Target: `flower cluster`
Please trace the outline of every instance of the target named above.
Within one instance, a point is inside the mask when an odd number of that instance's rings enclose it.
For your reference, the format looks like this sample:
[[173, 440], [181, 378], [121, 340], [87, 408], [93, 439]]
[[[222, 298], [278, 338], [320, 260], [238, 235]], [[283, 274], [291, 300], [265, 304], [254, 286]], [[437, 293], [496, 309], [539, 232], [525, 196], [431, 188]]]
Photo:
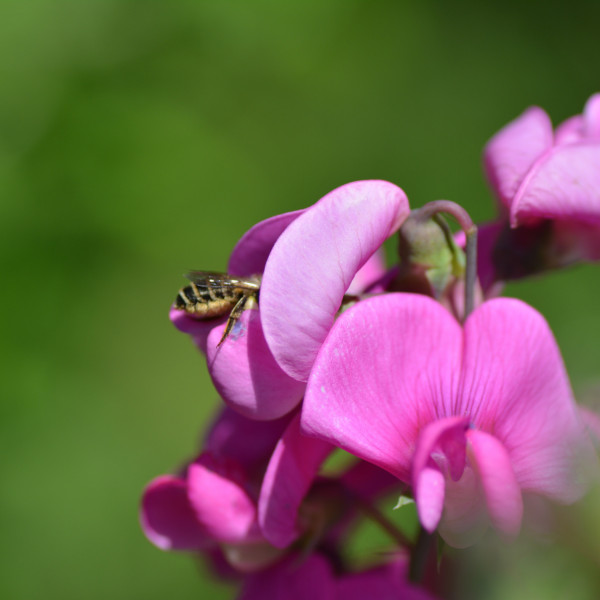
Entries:
[[[140, 516], [147, 538], [161, 549], [202, 553], [220, 575], [241, 580], [241, 599], [429, 598], [441, 592], [427, 574], [436, 563], [429, 542], [437, 535], [457, 549], [475, 543], [490, 525], [509, 538], [518, 535], [528, 505], [542, 501], [572, 503], [585, 492], [587, 471], [581, 467], [594, 459], [583, 416], [576, 405], [556, 341], [543, 317], [533, 308], [516, 299], [496, 298], [499, 283], [579, 260], [600, 260], [600, 95], [590, 98], [583, 115], [571, 118], [554, 131], [544, 111], [533, 107], [497, 134], [485, 148], [485, 167], [500, 204], [499, 221], [482, 227], [478, 245], [475, 227], [460, 206], [440, 201], [411, 212], [405, 192], [385, 181], [359, 181], [337, 188], [307, 209], [275, 216], [255, 225], [241, 238], [231, 254], [227, 277], [260, 280], [258, 301], [233, 320], [226, 300], [236, 295], [210, 288], [196, 302], [225, 304], [228, 309], [206, 319], [178, 304], [171, 309], [171, 321], [205, 353], [209, 373], [225, 405], [205, 437], [200, 454], [177, 474], [158, 477], [145, 489]], [[359, 519], [372, 518], [389, 533], [395, 545], [384, 560], [354, 565], [344, 548]], [[393, 523], [389, 501], [381, 512], [377, 506], [392, 496], [415, 503], [421, 531], [418, 541], [408, 539]], [[337, 448], [351, 453], [353, 462], [336, 472], [323, 474], [322, 466]], [[441, 211], [455, 217], [466, 232], [467, 257], [441, 217]], [[386, 269], [381, 244], [397, 234], [401, 257], [396, 265]]]

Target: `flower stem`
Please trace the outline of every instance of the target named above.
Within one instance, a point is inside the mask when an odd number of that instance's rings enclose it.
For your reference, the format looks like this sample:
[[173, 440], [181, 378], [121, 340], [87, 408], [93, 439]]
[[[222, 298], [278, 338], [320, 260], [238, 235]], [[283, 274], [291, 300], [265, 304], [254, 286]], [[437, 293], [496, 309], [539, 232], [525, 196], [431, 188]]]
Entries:
[[466, 237], [466, 259], [465, 290], [464, 309], [463, 322], [474, 309], [474, 301], [477, 272], [477, 228], [466, 210], [459, 205], [451, 201], [445, 200], [439, 200], [428, 203], [416, 211], [420, 217], [424, 220], [430, 219], [439, 213], [444, 213], [453, 217], [464, 232]]
[[418, 583], [421, 582], [424, 576], [433, 543], [435, 539], [435, 534], [430, 534], [421, 526], [416, 543], [411, 554], [409, 569], [409, 580], [414, 583]]
[[397, 527], [374, 506], [372, 504], [356, 495], [355, 494], [353, 499], [358, 505], [365, 515], [375, 522], [398, 543], [399, 546], [406, 548], [412, 548], [413, 544]]

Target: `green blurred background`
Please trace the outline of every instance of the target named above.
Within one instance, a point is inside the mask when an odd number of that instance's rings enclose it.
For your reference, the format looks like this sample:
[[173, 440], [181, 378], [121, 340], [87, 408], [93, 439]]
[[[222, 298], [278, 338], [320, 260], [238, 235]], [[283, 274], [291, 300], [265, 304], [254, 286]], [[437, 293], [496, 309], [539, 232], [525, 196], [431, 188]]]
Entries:
[[[282, 1], [0, 0], [0, 235], [1, 259], [2, 461], [0, 597], [9, 599], [75, 599], [232, 598], [233, 590], [208, 579], [189, 557], [159, 552], [144, 539], [137, 521], [138, 498], [146, 481], [171, 469], [194, 451], [201, 426], [217, 404], [201, 355], [169, 324], [166, 313], [187, 268], [224, 270], [231, 247], [248, 227], [268, 216], [309, 205], [336, 186], [362, 178], [384, 178], [401, 185], [415, 206], [444, 197], [463, 204], [479, 222], [494, 217], [494, 206], [481, 175], [480, 152], [488, 137], [532, 103], [545, 107], [556, 122], [581, 111], [587, 97], [600, 89], [599, 3], [460, 2], [356, 0]], [[597, 598], [600, 519], [597, 496], [569, 515], [568, 541], [556, 546], [527, 541], [498, 549], [497, 543], [457, 556], [469, 559], [461, 598]], [[599, 266], [586, 266], [508, 288], [510, 293], [529, 300], [547, 316], [558, 338], [576, 390], [582, 393], [599, 381]]]

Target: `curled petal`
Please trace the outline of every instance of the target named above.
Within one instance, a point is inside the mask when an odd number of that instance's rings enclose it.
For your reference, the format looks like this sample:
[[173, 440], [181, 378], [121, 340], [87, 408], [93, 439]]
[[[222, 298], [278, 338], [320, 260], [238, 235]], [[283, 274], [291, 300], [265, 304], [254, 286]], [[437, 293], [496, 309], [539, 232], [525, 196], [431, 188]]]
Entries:
[[240, 276], [248, 276], [262, 273], [271, 249], [284, 230], [299, 216], [303, 213], [305, 209], [274, 216], [258, 223], [245, 233], [236, 245], [230, 257], [228, 265], [228, 273]]
[[304, 389], [304, 384], [288, 376], [280, 367], [273, 357], [264, 337], [259, 310], [245, 310], [238, 320], [228, 338], [218, 347], [225, 328], [225, 322], [212, 328], [208, 336], [206, 347], [208, 368], [215, 387], [226, 402], [233, 408], [248, 418], [264, 420], [276, 419], [288, 413], [300, 402]]
[[355, 275], [381, 245], [399, 226], [409, 213], [408, 201], [403, 191], [391, 183], [380, 181], [362, 181], [345, 185], [328, 194], [289, 225], [276, 242], [266, 264], [260, 292], [261, 317], [266, 338], [274, 357], [288, 375], [300, 381], [306, 381], [319, 348], [330, 330], [345, 293]]
[[256, 509], [254, 501], [250, 498], [239, 482], [218, 463], [213, 461], [205, 461], [202, 456], [200, 460], [190, 465], [188, 469], [188, 498], [197, 518], [212, 538], [220, 542], [236, 543], [250, 541], [255, 541], [261, 539], [256, 522]]
[[146, 488], [142, 500], [140, 517], [142, 528], [146, 536], [154, 545], [163, 550], [200, 550], [210, 547], [212, 543], [211, 539], [207, 532], [198, 521], [187, 497], [187, 485], [184, 480], [170, 475], [166, 475], [154, 479]]
[[361, 267], [352, 280], [346, 292], [348, 295], [357, 295], [361, 293], [385, 276], [386, 272], [385, 265], [385, 261], [382, 251], [377, 251], [369, 258], [365, 264]]
[[487, 175], [492, 187], [506, 208], [510, 208], [512, 200], [526, 175], [538, 158], [550, 149], [553, 143], [553, 134], [551, 121], [546, 113], [538, 107], [532, 107], [527, 110], [519, 117], [507, 125], [488, 142], [484, 151], [484, 162]]
[[291, 422], [277, 445], [265, 474], [259, 500], [259, 521], [264, 537], [276, 547], [284, 548], [294, 541], [300, 533], [297, 524], [299, 507], [315, 478], [321, 465], [325, 459], [335, 448], [331, 445], [318, 439], [303, 435], [300, 429], [300, 415], [297, 415]]
[[519, 533], [523, 512], [523, 501], [519, 485], [513, 471], [509, 455], [501, 443], [493, 436], [482, 431], [472, 430], [467, 433], [469, 445], [482, 485], [486, 500], [487, 508], [493, 525], [498, 529], [511, 536], [515, 536]]
[[580, 143], [557, 147], [537, 163], [513, 199], [510, 213], [511, 225], [515, 226], [531, 218], [544, 218], [560, 220], [573, 220], [600, 225], [600, 144], [591, 142], [585, 143]]
[[425, 296], [399, 293], [374, 297], [361, 301], [340, 316], [322, 347], [307, 386], [302, 412], [302, 426], [309, 433], [336, 445], [389, 471], [408, 484], [411, 480], [411, 465], [414, 449], [421, 427], [437, 418], [438, 414], [451, 414], [453, 393], [457, 386], [461, 349], [461, 330], [459, 324], [440, 304]]

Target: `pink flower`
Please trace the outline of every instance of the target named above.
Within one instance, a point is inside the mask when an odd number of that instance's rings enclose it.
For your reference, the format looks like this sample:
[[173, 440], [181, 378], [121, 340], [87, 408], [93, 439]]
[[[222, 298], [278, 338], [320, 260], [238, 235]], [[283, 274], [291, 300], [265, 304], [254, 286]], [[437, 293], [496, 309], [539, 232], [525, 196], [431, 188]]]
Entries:
[[440, 305], [428, 297], [409, 294], [389, 294], [364, 300], [345, 312], [338, 320], [320, 351], [308, 383], [302, 411], [302, 426], [306, 432], [338, 446], [385, 469], [412, 486], [420, 521], [429, 532], [438, 527], [448, 543], [458, 547], [471, 544], [484, 529], [488, 520], [501, 531], [513, 536], [520, 530], [523, 510], [523, 494], [540, 495], [566, 504], [575, 500], [583, 491], [574, 466], [580, 448], [587, 444], [556, 342], [541, 314], [518, 300], [498, 299], [483, 303], [468, 319], [463, 327]]
[[287, 424], [287, 419], [266, 422], [250, 421], [227, 408], [213, 426], [206, 441], [204, 451], [178, 475], [163, 475], [153, 480], [144, 491], [141, 509], [141, 523], [145, 534], [152, 543], [164, 550], [202, 551], [220, 548], [231, 565], [241, 571], [249, 571], [262, 568], [280, 557], [282, 553], [267, 542], [260, 531], [257, 518], [257, 497], [264, 470], [275, 445]]
[[[555, 243], [551, 254], [558, 255], [563, 264], [577, 259], [600, 260], [600, 93], [589, 98], [582, 115], [571, 117], [553, 131], [550, 119], [542, 109], [535, 107], [530, 108], [494, 136], [487, 145], [484, 152], [485, 167], [489, 181], [513, 227], [540, 225], [540, 220], [549, 220], [553, 223], [549, 234]], [[540, 231], [539, 236], [547, 235], [545, 231]]]
[[239, 600], [364, 600], [370, 598], [378, 600], [434, 600], [433, 596], [425, 590], [407, 583], [407, 563], [401, 559], [396, 559], [388, 564], [360, 572], [337, 575], [329, 562], [323, 555], [316, 553], [304, 560], [297, 556], [292, 557], [264, 571], [247, 576]]
[[191, 334], [207, 357], [208, 368], [216, 388], [227, 403], [246, 416], [257, 419], [273, 419], [288, 413], [300, 402], [313, 361], [338, 313], [345, 293], [350, 289], [355, 294], [382, 274], [376, 252], [386, 238], [395, 232], [409, 213], [408, 201], [403, 191], [391, 183], [380, 181], [359, 181], [337, 188], [306, 210], [280, 215], [257, 224], [241, 238], [230, 257], [228, 273], [239, 276], [262, 275], [258, 310], [245, 310], [232, 333], [222, 345], [217, 347], [224, 330], [226, 318], [198, 322], [177, 309], [171, 309], [171, 319], [180, 330]]

